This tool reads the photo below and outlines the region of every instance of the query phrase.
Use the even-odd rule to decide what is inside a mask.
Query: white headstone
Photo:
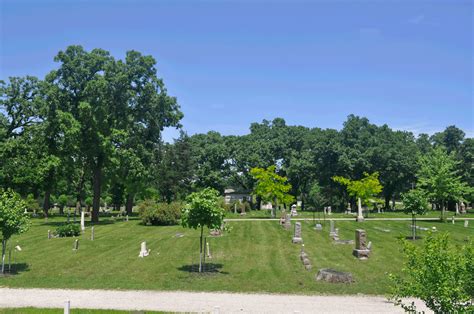
[[[460,214],[459,209],[459,205],[460,204],[456,203],[456,208],[455,206],[456,210],[456,215],[459,215]]]
[[[358,223],[360,221],[364,221],[364,219],[362,211],[361,199],[359,197],[358,199],[358,214],[357,219]]]
[[[452,219],[452,224],[455,224],[455,220],[453,216]]]
[[[464,227],[467,228],[469,223],[468,219],[467,221],[466,219],[464,222]]]
[[[83,211],[81,211],[81,230],[84,231],[85,231],[85,212]]]
[[[139,257],[143,258],[144,257],[149,255],[150,250],[147,250],[146,243],[144,240],[141,244],[141,251],[140,249]]]

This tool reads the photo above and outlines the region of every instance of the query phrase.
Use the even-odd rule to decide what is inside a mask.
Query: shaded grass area
[[[403,261],[398,238],[411,235],[410,221],[368,221],[361,223],[350,221],[339,221],[335,223],[341,239],[354,239],[355,229],[362,228],[367,230],[369,240],[373,242],[371,258],[362,262],[352,256],[353,245],[336,245],[329,238],[329,222],[324,223],[324,231],[315,231],[311,221],[302,222],[305,247],[313,266],[313,271],[306,271],[299,259],[300,245],[291,243],[293,230],[286,231],[274,221],[262,221],[230,222],[232,230],[221,237],[208,237],[212,258],[206,261],[216,266],[218,271],[201,274],[190,271],[199,261],[199,231],[186,229],[179,226],[168,226],[154,227],[141,225],[137,219],[124,222],[107,220],[95,227],[95,241],[90,241],[90,225],[84,234],[78,237],[80,242],[78,251],[72,251],[74,238],[61,238],[47,239],[47,229],[54,230],[54,224],[62,222],[63,218],[51,218],[47,221],[36,219],[31,230],[25,234],[13,237],[10,246],[20,245],[23,251],[14,253],[13,262],[17,274],[0,278],[0,286],[91,289],[128,289],[250,292],[320,294],[385,294],[390,290],[386,273],[400,271]],[[420,227],[435,227],[440,231],[448,231],[456,244],[464,244],[466,238],[474,235],[474,221],[465,229],[461,220],[455,224],[434,222],[417,222]],[[319,268],[331,268],[342,271],[352,272],[356,282],[352,284],[332,284],[314,281]],[[141,241],[146,241],[151,252],[147,258],[138,258]],[[425,236],[427,231],[418,231],[419,236]],[[389,233],[379,229],[390,229]]]
[[[16,308],[0,309],[0,314],[63,314],[65,310],[61,309],[34,308],[29,307],[27,308]],[[70,312],[72,314],[121,314],[132,313],[149,314],[153,314],[164,313],[166,312],[146,311],[131,311],[109,310],[103,310],[81,309],[71,309]]]

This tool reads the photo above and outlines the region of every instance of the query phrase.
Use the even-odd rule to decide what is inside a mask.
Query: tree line
[[[354,198],[332,177],[339,176],[354,180],[363,178],[364,174],[378,172],[382,187],[383,206],[389,210],[400,195],[414,187],[422,163],[418,162],[424,156],[432,156],[440,147],[455,163],[456,172],[467,186],[474,187],[474,141],[455,125],[433,135],[421,134],[415,137],[411,132],[395,130],[386,125],[376,126],[366,118],[349,115],[340,130],[287,125],[284,119],[278,118],[250,124],[250,134],[239,136],[224,136],[215,131],[189,136],[183,131],[173,143],[163,143],[162,130],[168,127],[182,128],[180,122],[183,116],[176,98],[168,95],[163,80],[158,77],[155,58],[130,50],[122,61],[113,57],[103,49],[86,50],[80,46],[70,46],[53,58],[59,65],[42,79],[30,76],[22,77],[11,77],[0,85],[0,187],[13,189],[33,202],[40,202],[46,217],[53,203],[71,203],[79,210],[85,205],[92,208],[92,222],[99,221],[99,208],[105,203],[117,207],[124,206],[130,214],[134,203],[141,199],[153,198],[168,202],[184,199],[191,192],[210,187],[222,193],[229,187],[250,191],[254,190],[256,183],[250,169],[274,167],[277,174],[287,177],[291,187],[289,193],[302,202],[303,209],[309,205],[330,206],[343,210],[349,202],[355,204]],[[258,197],[252,207],[259,208],[261,201]],[[465,199],[472,202],[472,195],[463,195]],[[451,199],[451,206],[458,200]]]

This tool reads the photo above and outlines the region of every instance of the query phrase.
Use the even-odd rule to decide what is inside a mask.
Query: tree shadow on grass
[[[5,273],[3,274],[0,273],[0,277],[10,277],[26,271],[29,271],[29,267],[28,264],[24,263],[11,263],[11,269],[7,263],[5,265]]]
[[[199,264],[195,264],[185,265],[182,266],[177,268],[178,270],[191,273],[202,274],[204,275],[207,274],[228,274],[230,273],[221,271],[223,264],[219,263],[204,263],[202,268],[202,272],[200,273],[199,272]]]

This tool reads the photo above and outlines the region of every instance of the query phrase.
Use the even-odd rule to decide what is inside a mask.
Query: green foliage
[[[215,190],[211,188],[206,188],[201,191],[190,194],[186,199],[187,203],[182,210],[181,222],[183,227],[186,227],[195,229],[204,227],[208,227],[210,229],[218,229],[221,227],[225,214],[225,209],[219,205],[219,193]]]
[[[57,203],[58,201],[59,206],[63,208],[67,206],[69,202],[69,197],[67,195],[63,194],[61,194],[58,198]]]
[[[15,234],[20,234],[26,232],[29,228],[30,224],[28,215],[24,213],[26,205],[19,195],[11,190],[5,190],[7,191],[0,190],[0,230],[2,234],[2,264],[1,271],[4,273],[6,245],[11,236]]]
[[[401,298],[416,297],[425,302],[426,306],[436,313],[466,313],[474,310],[472,302],[474,282],[473,270],[474,266],[473,252],[474,246],[472,242],[460,247],[455,247],[449,244],[449,237],[447,233],[436,236],[430,233],[421,248],[405,240],[402,240],[403,250],[406,260],[401,274],[389,274],[393,285],[392,287],[391,298],[409,312],[417,311],[414,304],[404,304]]]
[[[319,184],[316,183],[311,186],[310,192],[309,190],[308,201],[309,205],[313,207],[314,209],[319,210],[327,204],[327,200]]]
[[[70,223],[66,223],[66,224],[59,226],[56,229],[55,234],[59,236],[60,237],[71,237],[78,236],[80,233],[80,227],[78,224]]]
[[[348,193],[352,196],[360,198],[365,205],[369,205],[370,198],[375,196],[381,192],[383,188],[378,179],[378,172],[371,173],[373,174],[364,173],[364,178],[360,180],[352,180],[340,176],[336,176],[332,178],[334,181],[346,186]]]
[[[157,203],[152,200],[148,199],[139,203],[138,206],[139,215],[145,225],[174,225],[178,224],[181,215],[181,211],[183,204],[179,202],[163,203]]]
[[[19,195],[11,190],[4,191],[0,190],[0,231],[1,231],[3,240],[8,240],[12,235],[16,234],[20,234],[27,231],[29,228],[30,224],[28,215],[24,213],[26,205]]]
[[[458,169],[459,162],[455,159],[453,154],[449,154],[441,147],[437,147],[431,154],[420,156],[419,162],[420,166],[419,170],[417,174],[418,180],[418,187],[423,190],[424,190],[430,201],[439,203],[442,206],[441,219],[444,219],[444,204],[448,201],[457,201],[461,200],[472,193],[473,188],[468,186],[465,182],[462,182],[461,178],[458,174]]]
[[[28,210],[35,212],[39,211],[40,210],[40,206],[37,199],[35,198],[33,194],[28,194],[25,200],[25,204]]]
[[[261,197],[262,201],[267,202],[271,202],[275,205],[280,204],[284,204],[288,205],[293,202],[295,198],[288,193],[291,189],[291,185],[287,182],[287,178],[278,175],[275,171],[276,167],[274,166],[270,166],[265,169],[256,167],[251,169],[250,173],[257,182],[255,185],[253,192],[254,195]]]
[[[417,189],[413,189],[408,192],[403,194],[402,197],[404,208],[405,214],[420,215],[424,215],[426,213],[428,206],[428,202],[424,191]]]

